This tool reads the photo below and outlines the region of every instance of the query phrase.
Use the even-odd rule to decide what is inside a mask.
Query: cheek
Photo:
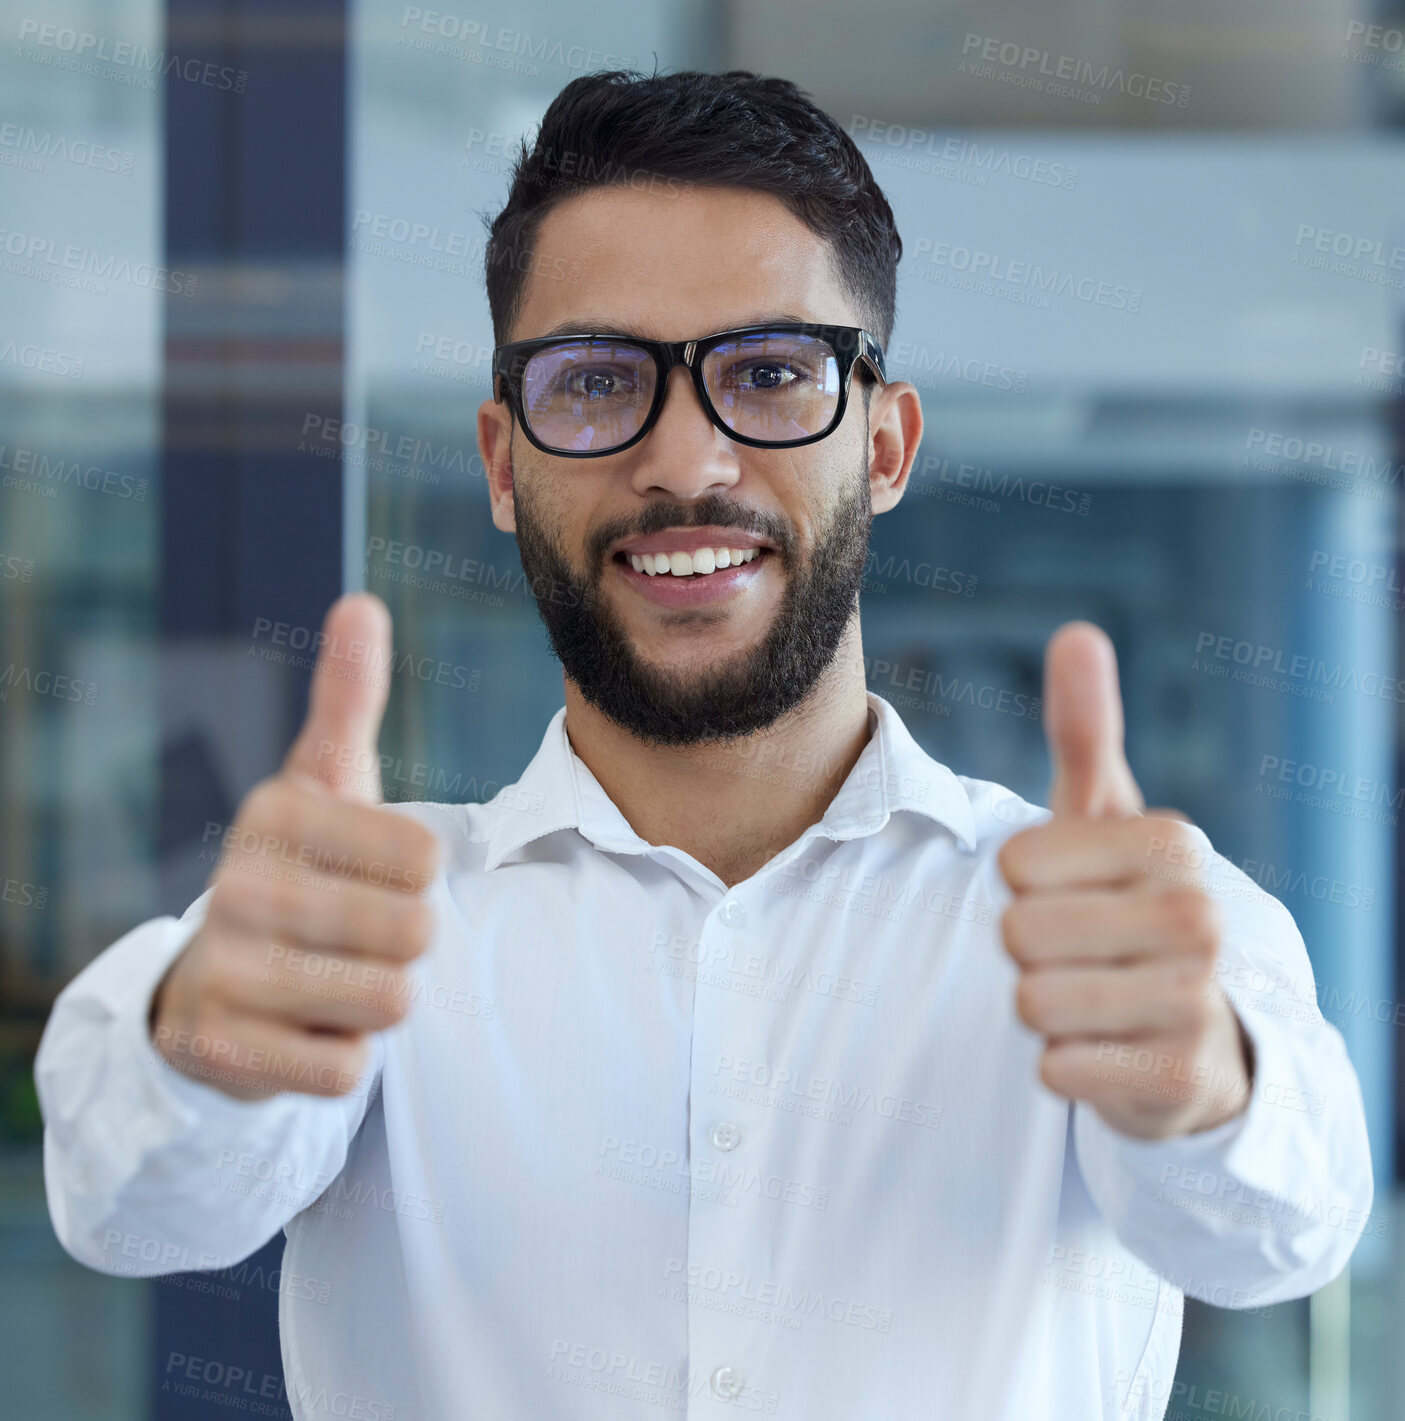
[[[520,516],[529,519],[539,532],[575,567],[581,566],[588,535],[600,520],[590,497],[580,497],[583,491],[578,489],[568,493],[563,487],[565,480],[540,471],[524,478],[519,470],[516,481],[516,496]]]

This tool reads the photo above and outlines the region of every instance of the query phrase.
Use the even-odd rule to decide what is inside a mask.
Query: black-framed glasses
[[[562,457],[591,457],[620,452],[644,438],[662,410],[669,374],[680,363],[689,369],[697,396],[712,423],[737,442],[757,447],[784,448],[808,444],[828,436],[843,419],[853,368],[863,360],[880,382],[887,382],[883,351],[871,335],[859,327],[806,323],[778,323],[733,329],[695,340],[668,342],[607,333],[579,333],[524,340],[496,346],[493,357],[493,399],[507,398],[527,438],[540,450]]]

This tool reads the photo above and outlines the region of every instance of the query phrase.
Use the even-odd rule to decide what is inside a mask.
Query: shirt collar
[[[975,816],[966,790],[949,768],[931,758],[915,741],[895,708],[882,697],[868,690],[871,735],[854,766],[822,817],[819,830],[835,840],[868,835],[883,827],[894,810],[908,810],[922,814],[947,828],[967,852],[976,848]],[[600,849],[610,852],[648,852],[654,847],[638,836],[570,744],[565,727],[566,706],[560,707],[549,722],[539,748],[516,785],[506,788],[496,798],[484,869],[490,871],[533,840],[565,828],[575,828]],[[810,772],[812,765],[794,765],[794,772]],[[778,764],[773,773],[785,773],[785,767]]]

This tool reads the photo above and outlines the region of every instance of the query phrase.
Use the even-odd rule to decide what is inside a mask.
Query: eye
[[[631,391],[634,384],[628,373],[615,368],[596,366],[592,367],[584,366],[569,370],[562,376],[562,386],[567,394],[590,401],[606,399]]]
[[[728,382],[740,385],[745,388],[763,391],[776,390],[803,377],[786,363],[772,360],[741,363],[732,367],[728,372]]]

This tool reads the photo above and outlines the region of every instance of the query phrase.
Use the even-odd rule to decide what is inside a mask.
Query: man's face
[[[505,445],[506,406],[485,401],[479,424],[497,527],[516,532],[521,558],[554,649],[582,696],[630,733],[655,744],[684,745],[744,735],[764,728],[805,699],[831,662],[856,609],[875,500],[870,481],[870,432],[857,373],[843,421],[827,438],[801,448],[768,450],[738,444],[708,421],[685,369],[673,370],[659,420],[640,443],[617,454],[578,460],[537,451],[516,429]],[[680,193],[612,188],[580,194],[557,207],[542,223],[523,308],[509,338],[525,339],[568,323],[579,332],[607,323],[658,339],[686,339],[774,319],[861,324],[834,275],[827,246],[774,198],[747,190],[691,188]],[[711,548],[763,545],[756,558],[729,572],[648,575],[635,570],[621,546],[646,536],[656,546],[678,532],[681,551],[695,547],[699,528]],[[901,496],[885,482],[884,507]],[[572,281],[541,274],[578,271]]]

